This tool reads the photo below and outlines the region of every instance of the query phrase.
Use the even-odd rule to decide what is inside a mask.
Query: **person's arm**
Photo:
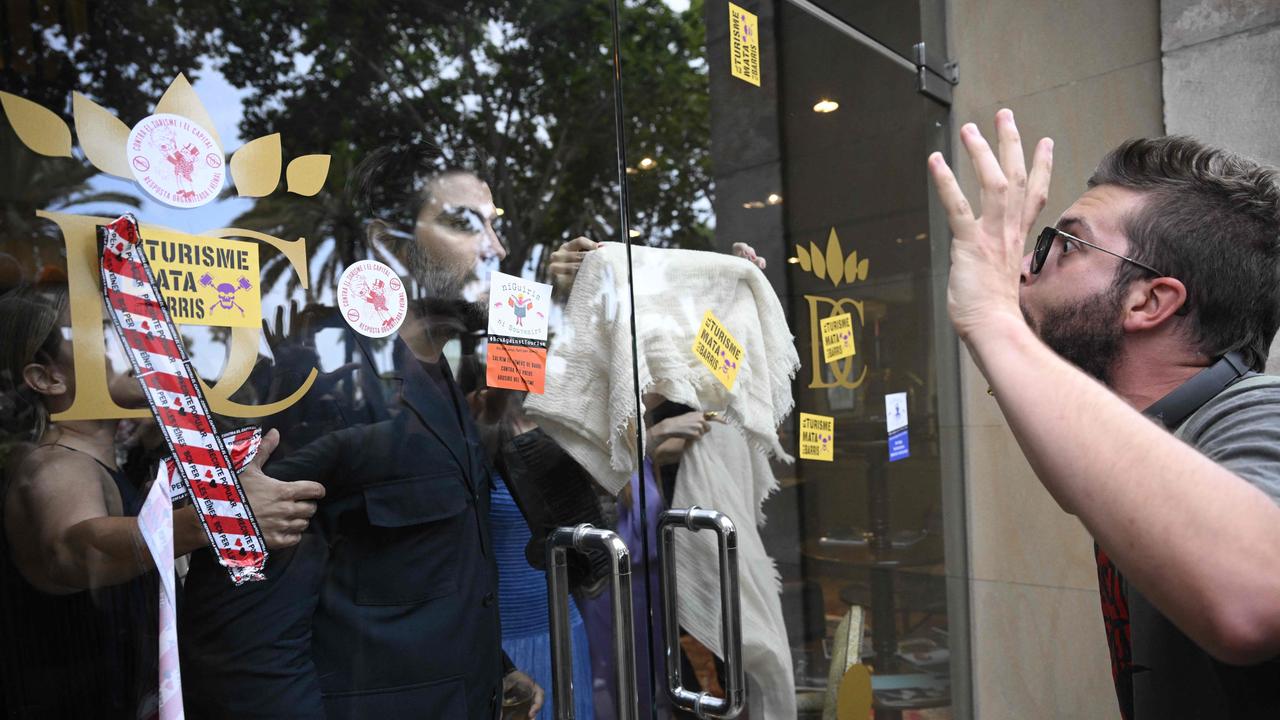
[[[14,558],[26,579],[43,592],[65,594],[89,588],[118,584],[145,572],[153,566],[135,518],[111,515],[106,492],[113,480],[90,457],[69,453],[47,453],[47,457],[29,459],[15,477],[7,499],[18,517],[6,512],[8,538],[13,547]]]
[[[10,533],[10,541],[15,545],[25,577],[40,590],[58,595],[122,583],[155,568],[135,517],[111,515],[104,489],[112,481],[102,468],[87,456],[60,454],[27,466],[33,468],[29,476],[17,478],[11,497],[31,526],[31,533]],[[325,494],[322,486],[308,481],[282,482],[265,475],[261,469],[280,439],[274,430],[264,437],[257,456],[240,474],[241,482],[269,549],[283,549],[297,544],[315,511],[316,501]],[[174,510],[174,552],[177,557],[207,546],[207,538],[191,506]]]
[[[668,418],[654,424],[647,429],[646,436],[649,458],[659,465],[669,465],[678,462],[688,443],[698,439],[709,430],[709,422],[702,412],[692,411]]]
[[[1133,585],[1203,649],[1224,662],[1248,665],[1280,654],[1280,508],[1260,490],[1177,439],[1044,345],[1025,324],[1018,306],[1018,287],[1024,239],[1047,194],[1052,144],[1041,141],[1029,179],[1011,112],[998,114],[1000,161],[974,126],[967,125],[960,131],[982,185],[981,217],[976,217],[941,155],[931,155],[928,163],[954,232],[948,302],[953,325],[991,386],[1009,425],[1038,478],[1065,509],[1076,514]]]

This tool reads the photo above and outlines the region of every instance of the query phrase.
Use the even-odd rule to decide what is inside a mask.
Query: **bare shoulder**
[[[110,481],[110,477],[102,466],[86,454],[46,445],[33,448],[18,462],[10,479],[7,499],[27,506],[25,510],[34,511],[47,507],[47,503],[61,504],[81,498],[102,498],[104,485]]]

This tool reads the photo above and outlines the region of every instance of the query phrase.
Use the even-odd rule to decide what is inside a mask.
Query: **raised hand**
[[[976,215],[941,153],[929,155],[928,167],[945,209],[954,237],[951,248],[951,268],[948,289],[948,306],[950,317],[960,337],[967,340],[992,319],[1005,313],[1021,318],[1018,304],[1019,280],[1026,237],[1047,200],[1052,164],[1053,141],[1045,137],[1037,144],[1029,176],[1013,112],[1004,108],[997,113],[998,157],[973,123],[962,126],[960,135],[976,171],[981,188],[980,217]]]

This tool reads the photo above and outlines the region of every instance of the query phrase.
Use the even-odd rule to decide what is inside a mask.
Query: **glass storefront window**
[[[539,703],[573,705],[576,717],[693,717],[666,690],[677,673],[692,699],[744,708],[750,718],[822,717],[843,685],[882,717],[964,717],[962,553],[944,480],[956,478],[954,342],[939,325],[938,279],[946,274],[922,163],[948,121],[946,108],[916,92],[911,76],[837,26],[856,27],[905,56],[932,4],[903,15],[878,4],[695,0],[312,4],[274,0],[223,7],[211,3],[11,5],[1,47],[0,301],[3,489],[2,700],[9,716],[190,717],[491,717]],[[690,532],[697,519],[735,531],[737,574],[727,572],[713,529]],[[722,626],[722,598],[736,597],[742,643]],[[666,511],[706,510],[680,527],[663,527]],[[571,592],[548,598],[548,566]],[[680,584],[666,619],[663,591]],[[599,533],[556,534],[589,522]]]

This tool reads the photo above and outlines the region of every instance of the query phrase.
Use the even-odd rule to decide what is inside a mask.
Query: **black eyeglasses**
[[[1039,235],[1033,252],[1030,270],[1031,274],[1039,274],[1047,258],[1056,237],[1060,235],[1068,240],[1073,241],[1113,256],[1142,268],[1162,278],[1165,274],[1150,266],[1114,252],[1060,230],[1049,225],[1043,229]]]

